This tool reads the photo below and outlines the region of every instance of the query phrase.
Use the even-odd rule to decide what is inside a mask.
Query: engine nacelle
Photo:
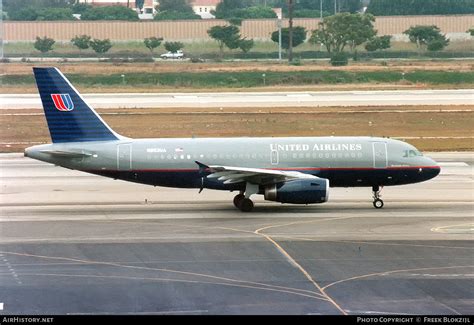
[[[305,179],[293,180],[269,186],[265,188],[264,196],[265,200],[274,201],[284,203],[302,204],[319,203],[323,203],[328,200],[329,192],[329,180],[322,178],[317,178],[313,179]]]

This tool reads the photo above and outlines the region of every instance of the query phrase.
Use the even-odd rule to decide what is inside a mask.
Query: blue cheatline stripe
[[[42,102],[51,136],[53,142],[100,141],[117,140],[117,137],[110,129],[82,99],[75,90],[59,72],[56,68],[33,68],[36,81]],[[55,107],[51,94],[59,94],[67,110],[60,110]]]

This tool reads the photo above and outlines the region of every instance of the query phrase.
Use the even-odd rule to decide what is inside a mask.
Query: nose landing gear
[[[374,208],[379,209],[381,209],[384,205],[384,203],[382,199],[380,199],[381,195],[381,193],[380,195],[381,190],[379,186],[374,186],[372,187],[373,195],[373,200],[374,198],[373,204]]]

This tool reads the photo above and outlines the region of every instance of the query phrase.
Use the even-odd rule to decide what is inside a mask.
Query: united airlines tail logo
[[[74,109],[74,105],[72,100],[69,94],[51,94],[52,99],[56,108],[60,111],[71,111]]]

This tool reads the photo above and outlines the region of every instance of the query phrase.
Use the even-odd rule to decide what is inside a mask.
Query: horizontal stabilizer
[[[61,157],[75,158],[86,157],[92,156],[92,154],[87,153],[70,151],[50,150],[43,150],[40,152],[54,156]]]

